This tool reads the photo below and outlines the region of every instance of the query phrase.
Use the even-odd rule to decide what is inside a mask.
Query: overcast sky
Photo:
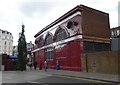
[[[119,0],[0,0],[0,29],[5,30],[6,30],[12,33],[14,39],[13,40],[13,45],[17,45],[18,37],[19,32],[21,32],[21,28],[22,22],[24,23],[25,27],[25,32],[26,40],[27,42],[31,41],[34,43],[35,38],[34,37],[35,34],[43,28],[61,16],[76,6],[82,4],[102,11],[105,12],[109,13],[110,21],[110,27],[117,27],[118,25],[118,4]]]

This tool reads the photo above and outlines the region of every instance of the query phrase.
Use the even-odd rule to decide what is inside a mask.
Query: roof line
[[[45,27],[34,36],[35,37],[36,37],[40,34],[47,30],[49,28],[53,26],[63,20],[67,17],[71,15],[77,11],[81,11],[85,8],[90,9],[96,11],[100,13],[107,14],[108,16],[108,13],[103,12],[99,10],[97,10],[93,8],[80,4],[81,5],[78,5],[63,15],[51,23]]]
[[[36,34],[34,37],[36,37],[43,32],[49,28],[53,26],[63,20],[67,17],[71,15],[73,13],[79,10],[80,12],[81,8],[80,10],[80,5],[78,5],[72,9],[57,19],[50,24],[48,25]]]

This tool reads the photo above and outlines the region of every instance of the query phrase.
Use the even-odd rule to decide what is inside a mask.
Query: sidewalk
[[[80,78],[91,79],[103,81],[111,82],[116,83],[120,83],[120,75],[118,79],[118,75],[107,74],[97,73],[93,73],[79,72],[71,71],[61,70],[51,69],[47,69],[47,73],[49,73],[55,75],[67,76]],[[45,69],[41,70],[43,73],[44,70]]]

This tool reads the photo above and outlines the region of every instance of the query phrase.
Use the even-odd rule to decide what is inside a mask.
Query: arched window
[[[38,42],[40,41],[37,39],[35,41],[35,47],[38,48],[39,46]]]
[[[42,37],[39,39],[39,47],[42,47],[44,45],[44,41]]]
[[[51,47],[47,48],[45,50],[45,59],[49,60],[53,58],[53,48]],[[49,44],[53,43],[53,38],[52,33],[49,32],[46,36],[45,39],[45,45],[49,45]]]
[[[51,44],[53,42],[53,38],[51,34],[48,33],[45,39],[45,45]]]
[[[55,41],[65,40],[63,39],[67,38],[67,34],[65,30],[61,28],[58,30],[57,31],[55,34]]]

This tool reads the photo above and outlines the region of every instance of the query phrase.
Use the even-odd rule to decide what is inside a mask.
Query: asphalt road
[[[62,85],[66,84],[71,85],[77,84],[78,85],[111,85],[111,84],[104,82],[95,80],[85,79],[73,77],[64,76],[56,75],[49,74],[45,72],[33,71],[22,72],[18,71],[9,71],[7,72],[2,72],[2,80],[3,84],[1,85],[58,85],[56,84],[60,85],[58,84]]]
[[[39,79],[44,78],[52,75],[48,74],[41,72],[41,73],[38,71],[32,70],[34,71],[22,71],[24,72],[18,71],[3,71],[2,74],[2,83],[26,83],[28,81]]]
[[[70,77],[60,76],[49,76],[41,79],[39,79],[32,81],[27,81],[30,83],[42,83],[40,84],[49,83],[94,83],[86,80],[78,79],[76,79],[71,77],[69,78]]]

